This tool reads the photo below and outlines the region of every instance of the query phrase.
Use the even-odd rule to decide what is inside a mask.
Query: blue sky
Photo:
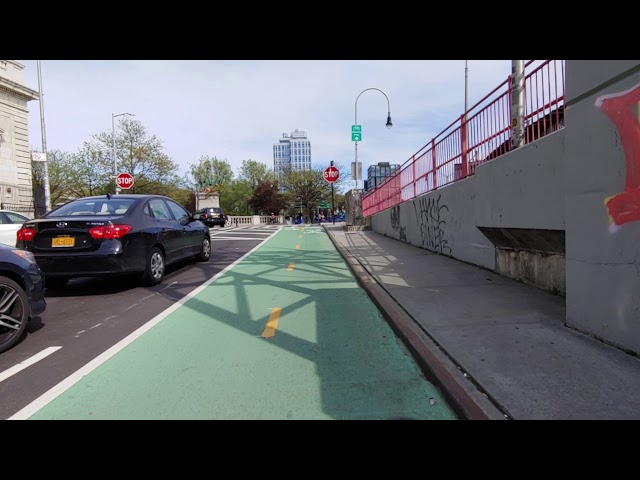
[[[351,127],[355,119],[355,101],[361,91],[372,87],[382,90],[389,99],[393,128],[386,129],[387,99],[376,90],[364,92],[357,102],[358,124],[362,125],[363,139],[358,145],[358,160],[362,162],[364,176],[368,166],[383,161],[402,164],[464,112],[465,60],[123,60],[43,60],[41,64],[47,147],[75,153],[94,133],[111,130],[111,113],[130,112],[164,143],[166,153],[176,162],[182,174],[203,155],[227,159],[237,174],[242,161],[251,159],[273,167],[272,147],[283,135],[298,130],[306,131],[311,144],[313,165],[328,165],[332,159],[348,169],[356,154],[351,139]],[[511,60],[468,60],[470,107],[507,78],[511,68]],[[33,100],[29,105],[29,133],[31,146],[38,150],[41,145],[39,102]],[[38,89],[37,60],[17,60],[25,66],[25,84],[34,90]]]

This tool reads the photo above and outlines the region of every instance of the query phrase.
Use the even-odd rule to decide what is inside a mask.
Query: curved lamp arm
[[[384,95],[387,101],[388,110],[388,114],[386,126],[387,128],[391,128],[393,124],[392,123],[390,113],[390,103],[387,95],[381,90],[377,88],[372,87],[364,90],[358,95],[355,101],[355,122],[354,122],[357,126],[357,103],[360,96],[365,92],[369,90],[374,90],[378,91]]]

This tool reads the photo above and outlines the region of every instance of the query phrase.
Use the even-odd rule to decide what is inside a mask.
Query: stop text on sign
[[[330,183],[333,183],[338,180],[339,176],[339,172],[337,168],[331,166],[329,167],[328,167],[324,170],[323,175],[324,179]]]

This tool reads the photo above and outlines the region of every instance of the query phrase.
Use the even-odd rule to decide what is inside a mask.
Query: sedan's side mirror
[[[192,219],[195,220],[201,220],[201,214],[199,213],[195,213],[193,214],[192,215]]]

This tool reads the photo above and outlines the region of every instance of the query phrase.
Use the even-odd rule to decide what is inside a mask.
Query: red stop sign
[[[116,178],[116,182],[119,187],[123,189],[129,189],[133,186],[134,182],[134,179],[132,175],[128,173],[120,173]]]
[[[324,170],[323,175],[324,179],[329,183],[333,183],[338,180],[339,176],[339,170],[333,166],[329,166]]]

